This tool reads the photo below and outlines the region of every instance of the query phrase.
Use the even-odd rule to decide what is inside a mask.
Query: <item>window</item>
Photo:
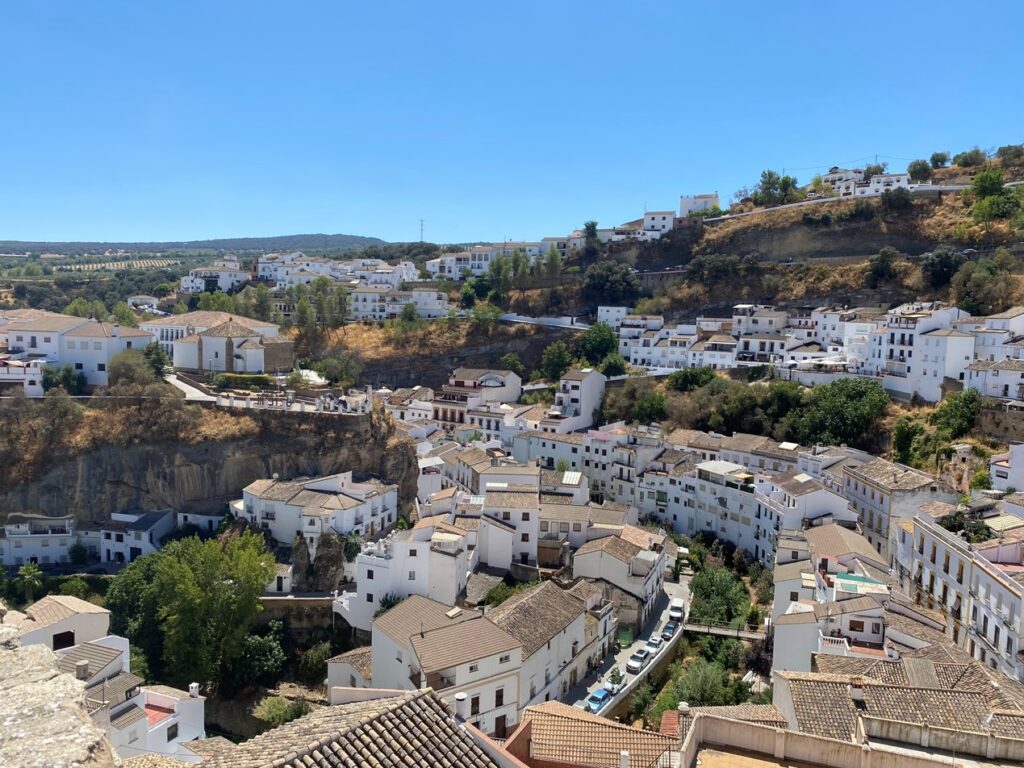
[[[372,581],[374,577],[374,573],[372,569],[368,569],[367,572],[367,579]]]
[[[471,664],[469,667],[469,671],[470,673],[474,673],[478,671],[478,664]]]
[[[506,654],[499,657],[499,663],[502,664],[509,663],[510,661],[510,654]]]
[[[83,364],[81,363],[75,363],[74,366],[75,370],[83,370]]]
[[[529,534],[527,533],[522,533],[521,536],[521,542],[529,542]]]
[[[416,577],[415,571],[409,571],[408,579],[411,581],[415,581]]]
[[[500,707],[504,705],[504,688],[498,688],[495,692],[495,706],[496,708]]]
[[[798,600],[799,598],[798,592],[794,591],[791,591],[789,595],[790,602],[794,602]]]
[[[106,364],[104,363],[100,363],[98,364],[97,365],[97,371],[102,372],[106,371]]]
[[[574,532],[581,532],[582,530],[582,524],[578,522],[574,523],[572,527]]]
[[[549,530],[549,525],[548,521],[541,521],[540,524],[540,531],[543,532],[548,532]]]
[[[479,715],[480,711],[480,699],[479,695],[471,697],[471,704],[470,715]]]
[[[849,625],[849,630],[852,632],[864,632],[864,622],[860,620],[850,620]]]
[[[178,734],[178,723],[174,723],[167,728],[166,737],[167,742],[170,742],[177,738]]]
[[[417,551],[414,547],[409,550],[409,556],[412,557],[416,557],[417,555]]]
[[[511,520],[510,519],[510,512],[508,511],[503,511],[502,514],[502,520],[507,521]]]
[[[313,519],[309,519],[308,524],[311,527],[315,525],[315,521]]]
[[[530,516],[529,512],[523,512],[522,515],[522,521],[527,522],[530,520]]]
[[[374,602],[373,594],[371,593],[366,593],[366,600],[369,604]]]

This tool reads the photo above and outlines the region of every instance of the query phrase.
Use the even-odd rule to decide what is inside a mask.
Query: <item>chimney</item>
[[[620,751],[619,766],[621,768],[629,768],[630,764],[630,759],[629,752],[625,750]]]
[[[89,664],[88,660],[82,659],[75,662],[75,675],[77,680],[86,680],[90,677],[89,672]]]
[[[112,335],[115,339],[120,337],[120,327],[118,323],[114,323],[112,327]]]
[[[469,710],[468,696],[465,692],[461,692],[455,695],[455,708],[456,718],[461,721],[466,720]]]
[[[688,715],[690,711],[690,707],[687,702],[683,701],[677,705],[677,710],[680,714],[684,716]]]
[[[199,685],[196,681],[189,684],[189,696],[192,698],[199,698]]]
[[[894,661],[898,661],[900,657],[900,653],[895,647],[892,641],[890,640],[885,643],[885,653],[887,658]]]

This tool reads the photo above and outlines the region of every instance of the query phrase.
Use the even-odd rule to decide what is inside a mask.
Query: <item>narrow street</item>
[[[623,676],[623,685],[619,692],[611,696],[598,715],[615,710],[615,705],[627,698],[635,688],[666,655],[672,656],[683,633],[683,627],[679,628],[670,640],[665,642],[640,673],[635,675],[626,671],[626,662],[633,653],[643,647],[652,635],[659,636],[665,624],[669,621],[668,612],[671,600],[680,597],[684,599],[688,615],[690,602],[689,576],[681,575],[679,584],[666,580],[663,593],[658,602],[656,610],[631,645],[608,657],[597,672],[569,690],[564,699],[564,703],[584,709],[587,699],[596,691],[604,687],[607,675],[617,666]]]

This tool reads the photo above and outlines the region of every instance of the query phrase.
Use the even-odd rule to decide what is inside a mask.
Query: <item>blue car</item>
[[[594,692],[587,700],[585,709],[589,712],[597,714],[610,699],[612,695],[608,690],[601,688]]]

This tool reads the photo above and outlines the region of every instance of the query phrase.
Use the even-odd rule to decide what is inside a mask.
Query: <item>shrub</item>
[[[309,685],[316,686],[323,684],[327,675],[328,659],[332,656],[330,641],[323,641],[312,646],[300,655],[298,663],[298,672],[300,679]]]
[[[309,704],[303,699],[292,701],[276,696],[269,696],[260,701],[253,711],[255,717],[267,724],[268,728],[274,728],[296,719],[310,712]]]
[[[247,374],[223,373],[215,376],[213,380],[213,384],[216,388],[223,389],[266,389],[272,387],[272,382],[270,376],[266,374]]]
[[[676,371],[669,375],[667,380],[670,387],[681,392],[687,392],[704,386],[711,382],[715,377],[714,371],[708,366],[699,367],[684,369]]]
[[[926,181],[932,177],[933,169],[932,165],[926,160],[920,159],[911,162],[908,166],[908,173],[911,180],[917,182]]]
[[[959,153],[953,157],[953,164],[958,167],[964,168],[969,167],[975,167],[983,165],[987,162],[987,154],[976,146],[975,148]]]

